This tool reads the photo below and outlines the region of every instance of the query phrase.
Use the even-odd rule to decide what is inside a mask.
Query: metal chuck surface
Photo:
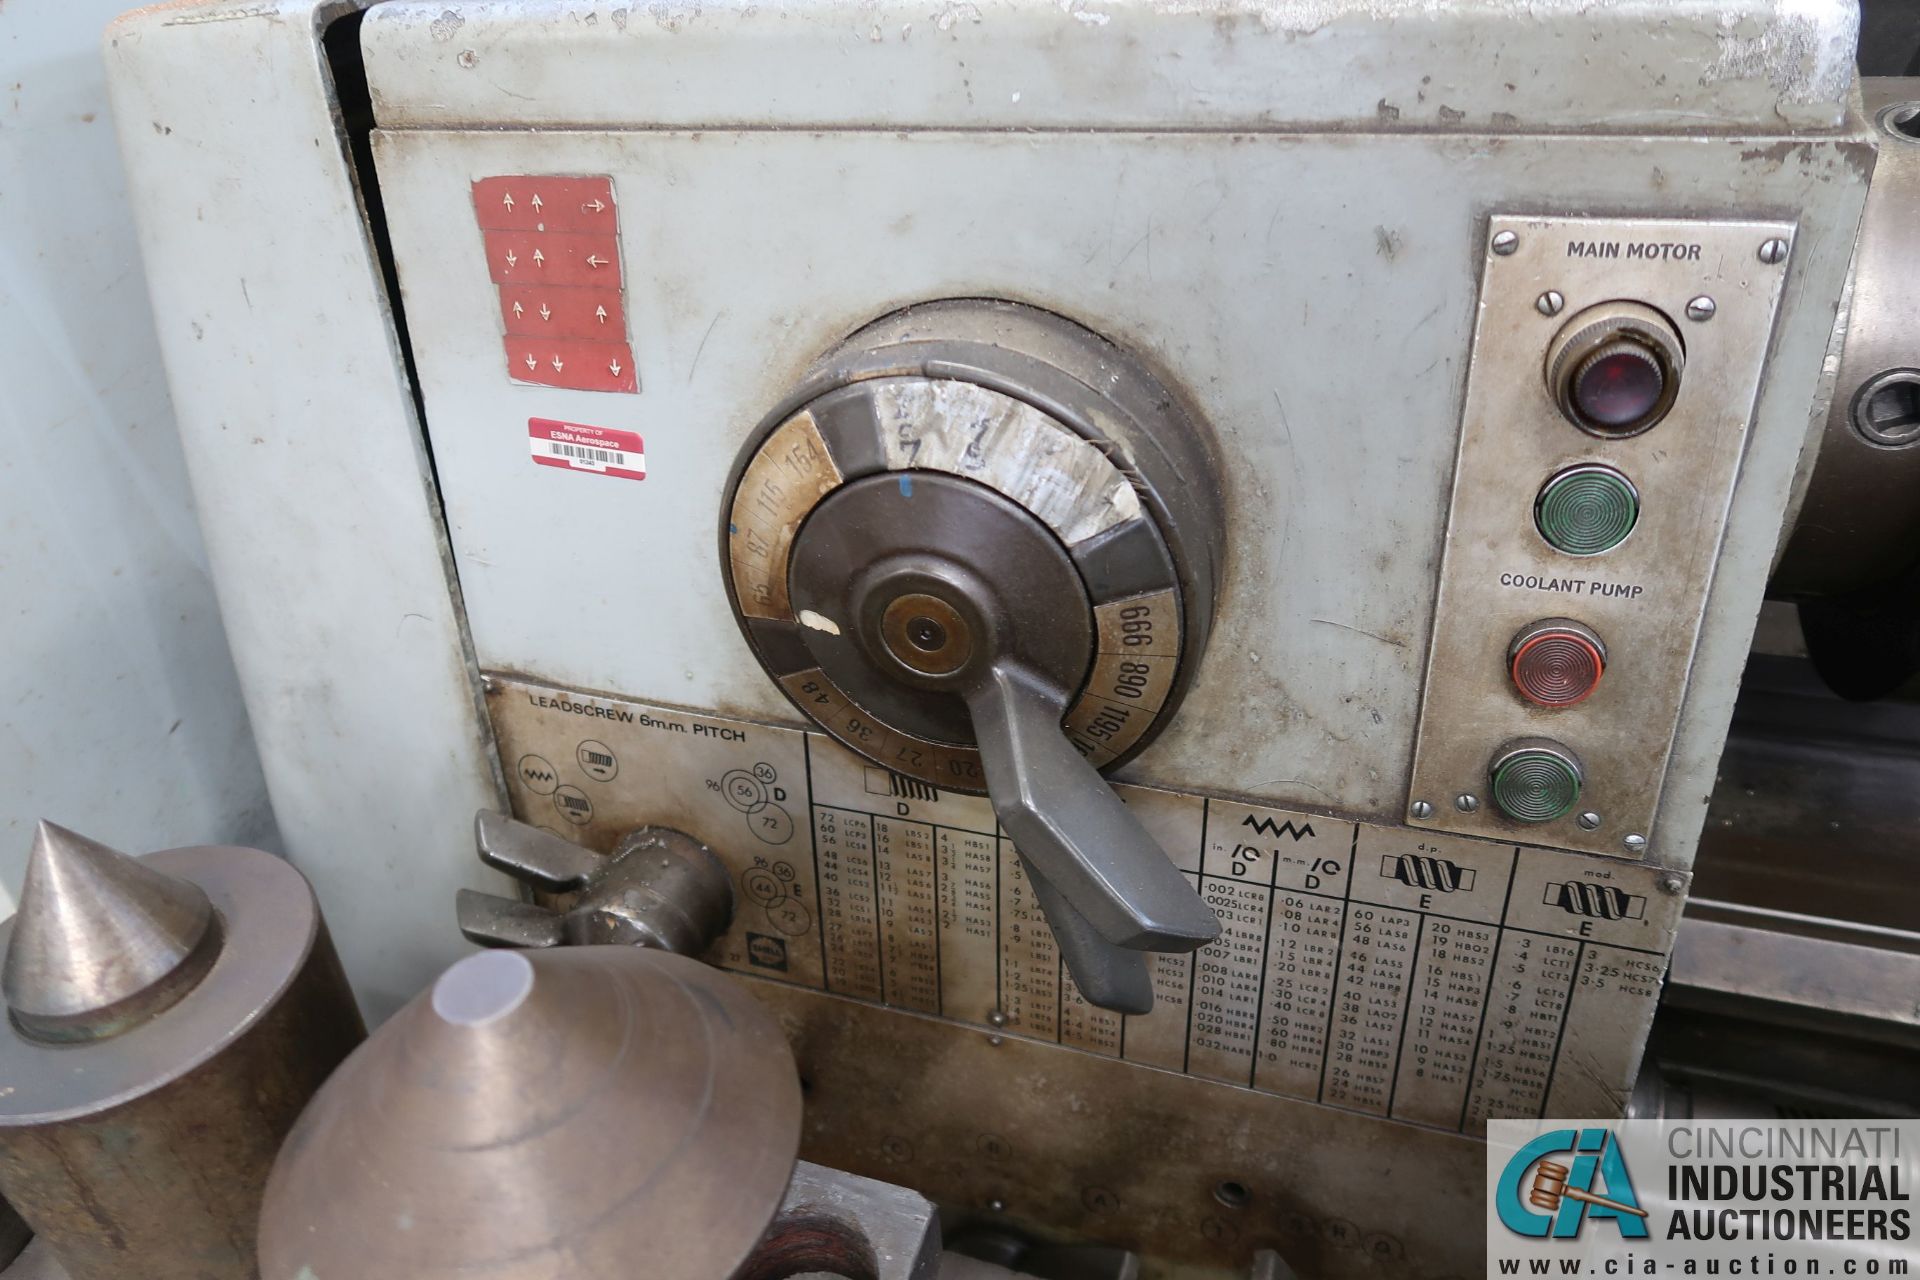
[[[790,1050],[776,1022],[732,979],[695,961],[665,952],[623,946],[591,945],[536,951],[491,950],[462,960],[376,1032],[326,1084],[291,1134],[269,1181],[261,1227],[261,1280],[631,1280],[709,1280],[734,1275],[772,1222],[793,1171],[802,1102]]]
[[[44,822],[36,833],[18,913],[0,927],[6,958],[0,982],[10,1013],[0,1043],[0,1188],[73,1280],[253,1280],[259,1200],[275,1153],[306,1101],[365,1033],[310,886],[294,867],[269,853],[237,847],[184,848],[134,858]]]

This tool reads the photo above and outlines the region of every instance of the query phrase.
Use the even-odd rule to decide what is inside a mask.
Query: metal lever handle
[[[462,934],[481,946],[534,947],[603,943],[642,945],[698,957],[728,928],[735,904],[729,874],[711,850],[684,833],[663,827],[640,827],[626,834],[610,856],[605,857],[501,813],[483,809],[475,816],[475,844],[482,862],[553,893],[578,892],[565,912],[462,888],[455,902]]]
[[[1066,710],[1066,692],[1014,660],[1002,656],[963,693],[982,757],[986,783],[1000,822],[1035,872],[1036,893],[1064,950],[1075,946],[1088,972],[1104,971],[1117,982],[1121,972],[1112,957],[1093,957],[1092,942],[1137,951],[1191,952],[1217,938],[1221,925],[1147,831],[1066,738],[1059,727]],[[1136,994],[1144,987],[1145,961],[1124,981]]]
[[[590,850],[500,812],[484,809],[476,813],[474,828],[476,850],[482,863],[551,892],[565,892],[582,888],[603,868],[606,859]]]
[[[1152,980],[1146,953],[1117,946],[1099,935],[1092,925],[1023,854],[1021,863],[1036,900],[1051,927],[1064,962],[1080,993],[1093,1005],[1127,1014],[1144,1015],[1153,1009]]]

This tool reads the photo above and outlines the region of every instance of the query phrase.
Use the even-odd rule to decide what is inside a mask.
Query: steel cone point
[[[533,952],[492,950],[460,961],[384,1026],[334,1074],[302,1116],[279,1156],[267,1186],[261,1233],[261,1280],[632,1280],[712,1280],[733,1275],[769,1227],[790,1178],[798,1146],[801,1102],[795,1066],[777,1023],[734,978],[674,954],[628,947],[584,946]]]
[[[0,981],[0,989],[18,1027],[33,1038],[58,1041],[97,1039],[145,1021],[183,997],[206,973],[219,949],[219,923],[206,893],[199,885],[170,875],[62,827],[42,821],[36,832]]]

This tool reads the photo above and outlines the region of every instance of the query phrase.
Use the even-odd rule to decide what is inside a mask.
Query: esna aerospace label
[[[1920,1186],[1920,1120],[1615,1120],[1491,1120],[1488,1147],[1488,1276],[1775,1278],[1908,1276],[1920,1260],[1914,1198]]]

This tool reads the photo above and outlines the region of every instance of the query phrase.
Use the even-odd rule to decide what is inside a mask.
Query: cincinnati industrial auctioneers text
[[[1491,1120],[1488,1125],[1489,1276],[1680,1277],[1908,1277],[1920,1259],[1912,1203],[1920,1178],[1920,1119],[1729,1119],[1614,1120]]]
[[[1736,1129],[1682,1126],[1673,1127],[1665,1137],[1674,1162],[1666,1169],[1670,1239],[1904,1241],[1911,1238],[1911,1189],[1901,1130],[1893,1126],[1794,1126],[1756,1125]],[[1823,1207],[1839,1202],[1848,1208]]]

